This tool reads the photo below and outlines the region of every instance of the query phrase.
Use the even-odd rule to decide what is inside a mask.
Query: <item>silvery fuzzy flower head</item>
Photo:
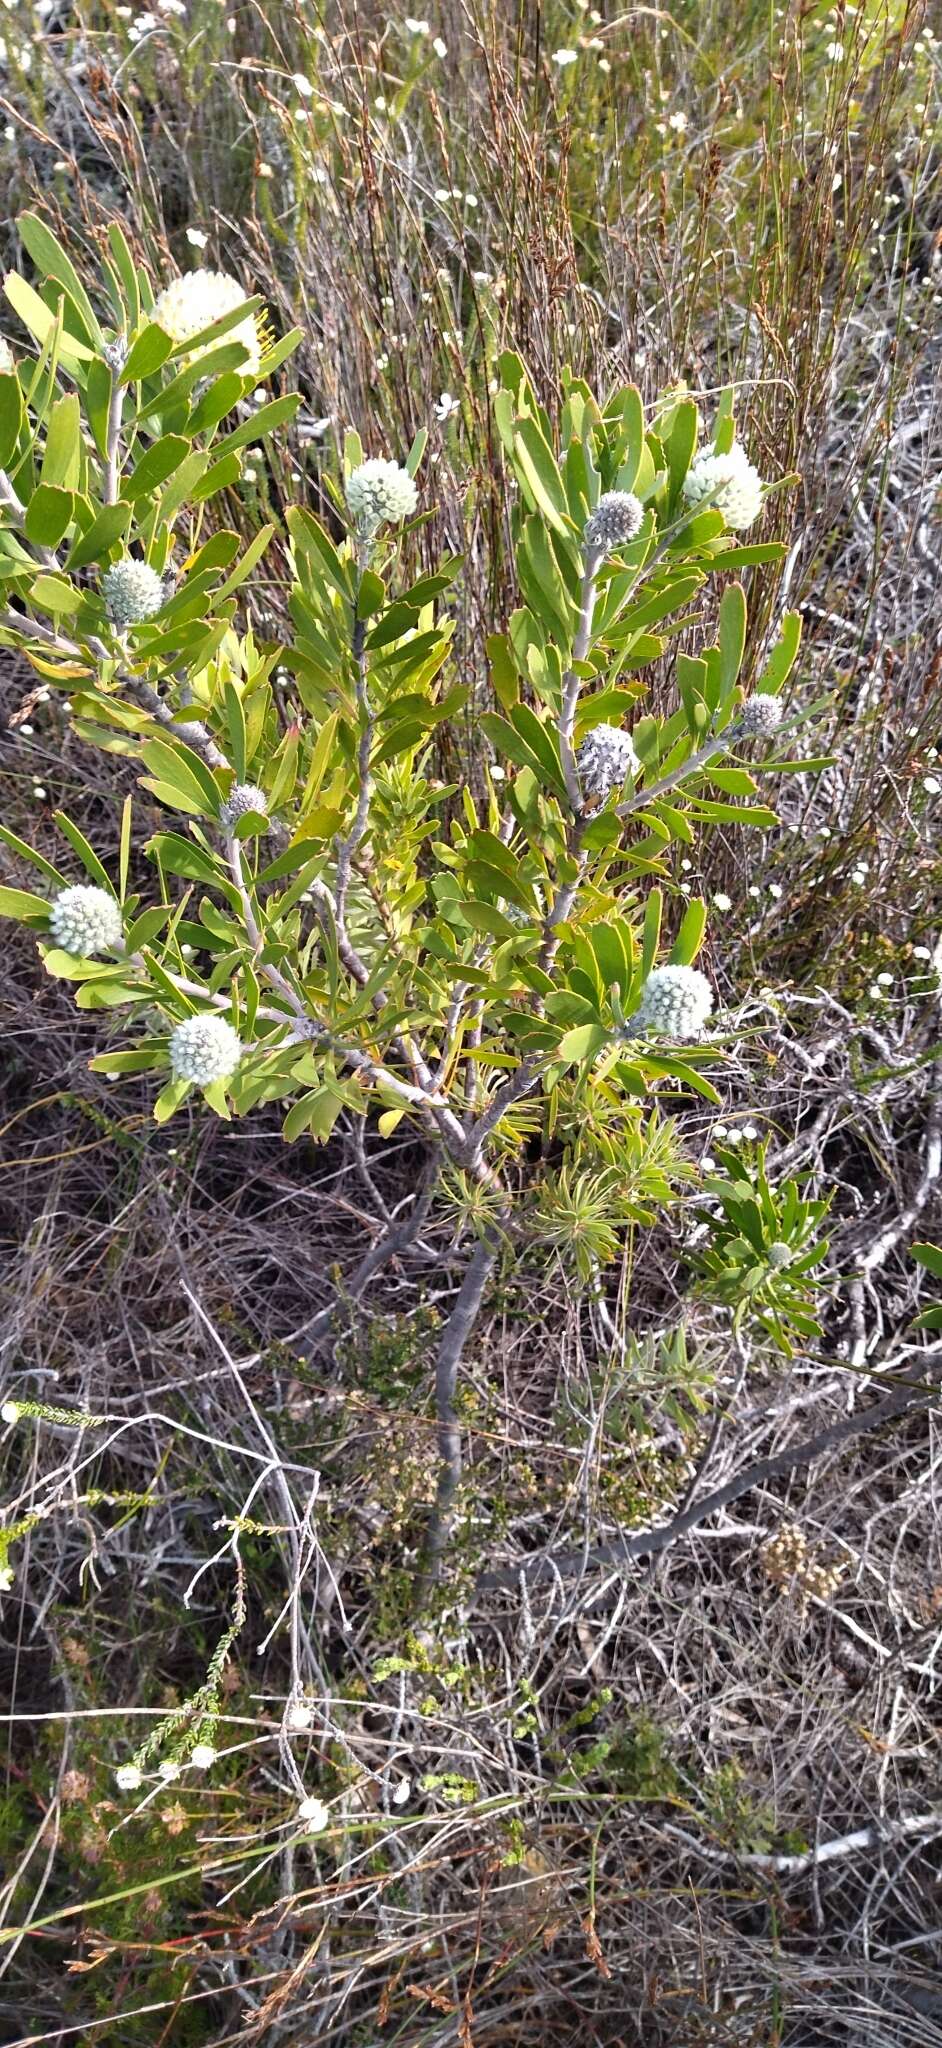
[[[301,1799],[298,1808],[298,1818],[306,1823],[308,1831],[314,1833],[323,1831],[328,1825],[330,1819],[329,1810],[325,1804],[313,1794]]]
[[[792,1250],[788,1244],[782,1241],[774,1241],[767,1251],[767,1263],[771,1268],[781,1270],[791,1265],[793,1256]]]
[[[762,738],[771,737],[780,725],[783,715],[783,707],[780,698],[764,693],[756,693],[746,700],[737,715],[738,724],[743,734]]]
[[[115,1772],[115,1780],[119,1789],[123,1791],[134,1791],[140,1788],[143,1780],[142,1773],[139,1767],[134,1764],[126,1764],[117,1768]]]
[[[761,513],[763,501],[762,481],[741,443],[735,442],[729,452],[721,455],[710,449],[696,456],[683,482],[683,495],[693,511],[699,506],[720,511],[728,528],[737,531],[748,528]]]
[[[148,620],[160,611],[165,600],[164,580],[149,564],[126,557],[105,571],[102,581],[102,588],[112,621],[119,630]]]
[[[637,776],[641,766],[630,735],[615,726],[599,725],[590,731],[578,750],[577,767],[583,786],[587,793],[604,800],[614,792],[621,789],[629,775]]]
[[[4,338],[0,337],[0,374],[12,374],[15,368],[15,360],[11,348]]]
[[[173,1759],[165,1759],[158,1766],[158,1776],[165,1783],[175,1782],[181,1776],[181,1765]]]
[[[632,492],[612,491],[602,495],[595,510],[586,522],[583,537],[586,547],[610,552],[635,538],[640,529],[644,516],[642,503]]]
[[[129,352],[127,338],[123,335],[118,335],[114,340],[105,343],[102,348],[102,356],[108,367],[117,373],[123,368]]]
[[[179,347],[245,302],[249,295],[239,281],[224,273],[208,269],[197,269],[172,281],[157,297],[150,317]],[[219,343],[206,343],[187,352],[182,360],[191,364],[211,348],[236,341],[246,350],[246,361],[238,367],[241,375],[257,377],[262,364],[265,338],[264,323],[253,311],[226,333]]]
[[[93,885],[78,884],[62,890],[55,899],[50,912],[50,931],[57,944],[65,951],[80,958],[89,958],[99,953],[122,950],[124,941],[123,924],[120,906],[107,890]]]
[[[236,1031],[226,1019],[213,1013],[192,1015],[176,1026],[170,1037],[169,1048],[171,1067],[175,1078],[203,1086],[227,1079],[237,1070],[242,1054],[242,1046]]]
[[[644,986],[640,1006],[628,1022],[629,1035],[660,1035],[683,1041],[692,1041],[700,1038],[713,1006],[713,994],[709,982],[699,970],[686,966],[669,964],[653,970]]]
[[[230,829],[244,816],[250,812],[257,812],[267,816],[267,800],[264,792],[256,785],[235,783],[231,789],[228,797],[220,808],[220,821],[226,829]]]
[[[217,1751],[213,1745],[201,1742],[196,1744],[190,1754],[188,1761],[197,1768],[210,1768],[217,1758]]]
[[[418,500],[418,493],[413,479],[407,470],[395,463],[384,459],[370,459],[351,471],[346,486],[347,503],[358,530],[365,535],[373,534],[384,521],[399,523],[415,511]]]

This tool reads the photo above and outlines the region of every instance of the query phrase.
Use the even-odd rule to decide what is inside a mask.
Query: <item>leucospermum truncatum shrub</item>
[[[290,355],[296,336],[270,343],[258,305],[216,272],[156,284],[134,265],[117,225],[109,230],[109,263],[89,292],[44,225],[29,215],[20,227],[39,285],[11,276],[4,289],[33,346],[0,376],[2,642],[24,651],[45,683],[67,691],[82,739],[128,756],[164,822],[146,841],[155,889],[128,895],[129,819],[116,877],[64,816],[61,872],[2,827],[7,850],[38,871],[36,889],[6,888],[0,907],[36,930],[48,971],[73,983],[80,1007],[125,1018],[124,1043],[92,1062],[107,1074],[154,1071],[157,1118],[168,1119],[193,1089],[223,1118],[282,1101],[285,1138],[327,1139],[341,1110],[376,1118],[381,1136],[409,1124],[476,1232],[459,1314],[443,1326],[437,1380],[441,1483],[429,1533],[428,1572],[435,1572],[453,1515],[461,1452],[453,1399],[462,1345],[501,1249],[539,1237],[539,1217],[570,1218],[580,1272],[616,1252],[621,1227],[653,1220],[683,1166],[659,1097],[717,1096],[704,1070],[722,1054],[706,1042],[713,988],[694,964],[706,932],[706,905],[682,899],[671,882],[671,846],[716,823],[761,829],[775,823],[743,758],[775,734],[779,694],[798,651],[798,618],[789,614],[745,704],[746,601],[731,572],[781,556],[777,544],[739,545],[734,534],[761,513],[763,487],[736,439],[728,394],[705,445],[694,401],[669,394],[649,425],[633,386],[599,403],[582,382],[566,380],[556,434],[516,355],[505,354],[493,413],[517,493],[514,536],[520,606],[489,646],[493,702],[476,720],[477,780],[447,789],[429,773],[434,734],[465,711],[469,687],[450,667],[451,619],[438,608],[461,574],[460,559],[411,575],[408,523],[420,506],[421,435],[404,460],[369,456],[351,433],[330,521],[291,507],[281,539],[292,579],[288,644],[259,640],[240,618],[240,594],[275,535],[265,526],[240,557],[238,536],[203,513],[240,477],[246,449],[291,420],[297,397],[249,405],[256,383]],[[678,700],[666,717],[648,711],[646,676],[671,637]],[[715,642],[683,638],[683,626],[718,569],[724,577]],[[516,1170],[523,1141],[541,1121],[554,1131],[553,1163],[523,1178]]]

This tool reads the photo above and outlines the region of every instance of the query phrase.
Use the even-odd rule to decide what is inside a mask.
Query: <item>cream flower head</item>
[[[693,511],[700,507],[719,510],[728,528],[735,531],[746,529],[760,516],[763,502],[762,480],[741,443],[736,442],[725,455],[709,449],[696,456],[684,480],[681,493]]]
[[[221,272],[199,268],[174,280],[157,296],[150,318],[166,332],[178,347],[190,341],[208,327],[243,303],[249,295],[237,279]],[[206,343],[185,353],[184,361],[192,363],[218,345],[238,340],[246,351],[246,361],[241,367],[241,374],[256,377],[261,369],[266,339],[264,320],[253,311],[223,336],[220,343]]]

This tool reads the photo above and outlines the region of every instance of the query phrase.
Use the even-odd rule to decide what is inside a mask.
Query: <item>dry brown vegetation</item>
[[[100,1427],[21,1423],[4,1434],[4,1526],[24,1524],[0,1621],[6,1744],[0,2028],[12,2045],[330,2043],[342,2048],[496,2048],[500,2042],[705,2048],[935,2048],[941,2043],[939,1750],[938,1336],[912,1326],[934,1295],[909,1246],[942,1233],[939,988],[940,482],[939,52],[919,7],[735,15],[718,6],[586,13],[448,0],[429,19],[449,58],[369,6],[236,12],[202,1],[129,52],[126,21],[107,4],[54,10],[26,79],[6,57],[12,139],[0,146],[11,210],[39,201],[81,255],[114,211],[155,272],[190,261],[187,225],[306,337],[294,369],[317,430],[275,446],[227,517],[245,526],[301,495],[317,505],[345,423],[378,451],[430,426],[436,503],[421,545],[464,552],[456,660],[483,693],[485,640],[512,605],[505,478],[488,419],[488,382],[498,344],[519,348],[548,400],[567,361],[599,388],[635,376],[647,396],[681,378],[705,398],[732,378],[762,473],[801,475],[773,504],[786,562],[755,572],[750,601],[763,627],[788,603],[804,613],[801,752],[824,765],[780,779],[781,828],[759,840],[717,833],[689,883],[731,903],[713,917],[710,970],[739,1025],[720,1110],[684,1109],[683,1146],[697,1165],[725,1122],[770,1175],[832,1200],[817,1341],[787,1357],[690,1286],[694,1188],[676,1226],[629,1232],[601,1300],[579,1291],[562,1251],[500,1276],[469,1358],[461,1399],[469,1470],[456,1571],[434,1619],[416,1627],[409,1590],[435,1474],[428,1360],[460,1271],[452,1213],[433,1210],[419,1238],[306,1358],[298,1336],[416,1184],[414,1151],[346,1121],[326,1149],[283,1146],[274,1113],[226,1127],[195,1108],[156,1128],[148,1085],[88,1073],[97,1031],[39,971],[29,936],[4,934],[2,1093],[3,1396],[96,1416]],[[5,822],[52,854],[54,799],[109,857],[128,769],[85,747],[29,669],[1,653]],[[215,1770],[163,1788],[129,1821],[112,1773],[149,1723],[193,1694],[232,1621]],[[332,1805],[329,1833],[303,1837],[296,1800],[315,1787]],[[283,1732],[293,1668],[312,1708],[308,1728]],[[728,1493],[656,1547],[637,1537]],[[260,625],[284,623],[278,586],[259,593]],[[595,36],[598,50],[560,68],[551,53]],[[472,715],[463,758],[442,771],[475,775]],[[909,1380],[913,1397],[894,1414],[877,1406]]]

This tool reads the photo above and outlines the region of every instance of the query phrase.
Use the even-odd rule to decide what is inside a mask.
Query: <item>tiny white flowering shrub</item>
[[[81,738],[133,761],[149,809],[165,816],[143,845],[155,887],[129,894],[130,816],[116,876],[64,815],[62,871],[0,827],[9,854],[38,870],[36,889],[4,888],[0,909],[35,930],[49,973],[72,984],[83,1010],[108,1013],[113,1044],[92,1062],[109,1075],[154,1073],[156,1117],[168,1119],[194,1090],[223,1118],[282,1102],[285,1138],[327,1140],[341,1111],[375,1119],[382,1137],[407,1124],[428,1150],[431,1186],[462,1210],[476,1241],[457,1314],[444,1326],[436,1381],[442,1478],[428,1543],[433,1570],[450,1523],[461,1460],[453,1396],[463,1343],[501,1249],[571,1235],[582,1274],[618,1254],[620,1230],[668,1204],[683,1161],[661,1096],[718,1099],[706,1069],[720,1058],[727,1019],[696,959],[707,935],[707,906],[677,890],[669,850],[717,824],[763,829],[776,821],[757,791],[800,633],[792,613],[763,659],[750,647],[740,569],[781,556],[777,543],[739,544],[735,534],[761,514],[765,489],[735,436],[730,394],[721,398],[707,438],[693,399],[668,393],[651,421],[630,385],[599,402],[582,382],[565,381],[556,432],[517,355],[502,356],[493,419],[516,490],[514,541],[520,601],[504,633],[490,640],[492,701],[468,713],[469,683],[451,666],[451,598],[461,559],[414,573],[407,524],[435,490],[420,480],[424,435],[403,458],[368,458],[350,433],[329,517],[290,507],[279,543],[291,567],[290,631],[263,641],[239,619],[240,595],[275,535],[265,526],[240,556],[237,534],[205,523],[204,507],[240,478],[247,451],[292,418],[296,396],[252,403],[258,379],[284,362],[298,337],[270,341],[261,309],[233,281],[208,272],[154,286],[112,230],[109,266],[90,295],[47,230],[30,215],[20,225],[41,289],[8,278],[6,295],[50,367],[41,379],[27,360],[0,373],[1,637],[66,693]],[[443,725],[471,720],[477,756],[460,788],[432,774],[433,741]],[[670,638],[677,698],[664,714],[651,711],[646,682]],[[518,1160],[536,1118],[554,1131],[554,1161],[523,1177]],[[683,627],[722,571],[715,640]]]

